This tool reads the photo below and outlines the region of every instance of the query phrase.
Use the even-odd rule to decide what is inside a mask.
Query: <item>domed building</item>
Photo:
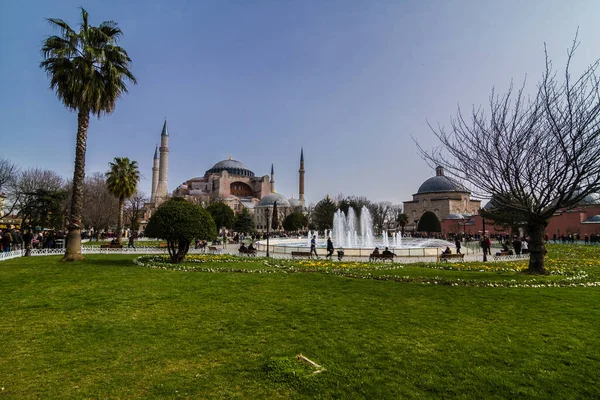
[[[184,197],[188,200],[205,206],[217,201],[225,202],[236,214],[247,208],[254,216],[257,229],[266,229],[266,211],[272,209],[276,201],[281,222],[289,214],[296,211],[305,213],[306,209],[304,202],[304,163],[303,150],[301,150],[299,177],[299,191],[300,199],[288,199],[283,195],[275,192],[274,166],[271,166],[271,175],[258,176],[243,163],[232,158],[218,162],[205,172],[204,176],[192,178],[181,185],[174,191],[173,195]]]
[[[418,221],[424,213],[429,211],[434,213],[440,221],[449,218],[456,219],[460,216],[463,219],[469,219],[472,215],[477,214],[481,204],[481,200],[475,200],[471,199],[471,193],[459,183],[444,175],[444,168],[439,165],[436,169],[436,175],[423,182],[419,188],[416,194],[413,194],[413,200],[403,202],[404,206],[404,213],[408,215],[409,219],[408,229],[415,229]]]
[[[286,215],[292,212],[306,212],[304,196],[304,161],[303,150],[301,148],[299,176],[299,199],[288,199],[284,196],[275,192],[274,168],[271,164],[271,176],[266,175],[258,176],[243,163],[230,157],[215,164],[201,176],[192,178],[181,184],[172,192],[174,196],[182,197],[189,201],[206,207],[210,204],[216,202],[224,202],[237,214],[246,208],[257,219],[264,218],[267,209],[272,209],[276,200],[282,221]],[[150,200],[144,207],[144,215],[141,219],[142,230],[154,211],[165,201],[169,198],[168,191],[168,173],[169,135],[165,118],[161,135],[161,146],[156,148],[154,153],[152,173],[152,186]],[[266,224],[255,221],[257,226],[262,225],[266,229]],[[259,215],[253,211],[256,207],[261,210]]]
[[[277,212],[279,223],[281,224],[287,215],[291,214],[292,212],[296,211],[287,198],[282,194],[274,192],[262,198],[258,204],[254,209],[254,218],[257,230],[265,230],[273,217],[273,210],[276,202],[277,206]]]

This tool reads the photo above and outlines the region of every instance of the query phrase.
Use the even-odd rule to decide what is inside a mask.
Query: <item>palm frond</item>
[[[80,7],[81,14],[82,20],[80,27],[82,32],[85,33],[87,32],[89,27],[88,20],[89,15],[87,11],[82,7]]]
[[[131,60],[124,49],[116,45],[116,40],[123,34],[114,21],[105,21],[97,27],[89,25],[88,14],[86,10],[81,7],[81,30],[78,34],[70,28],[65,22],[59,19],[48,19],[51,23],[61,29],[61,36],[50,36],[43,41],[41,49],[44,59],[40,65],[50,77],[50,86],[69,109],[79,110],[84,109],[98,116],[112,112],[118,99],[123,93],[127,93],[126,81],[137,82],[130,69]]]
[[[50,24],[51,25],[56,26],[61,29],[61,33],[66,36],[68,34],[75,34],[75,32],[67,23],[60,19],[54,18],[48,18],[47,20]]]

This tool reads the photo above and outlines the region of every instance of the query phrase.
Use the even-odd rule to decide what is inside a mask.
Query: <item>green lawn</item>
[[[0,265],[0,398],[29,399],[134,398],[365,398],[369,399],[460,398],[471,399],[494,398],[600,398],[600,287],[531,287],[533,282],[568,284],[574,275],[579,283],[600,281],[597,250],[582,246],[550,246],[549,268],[563,271],[558,275],[536,278],[509,271],[515,264],[497,264],[488,271],[461,263],[452,270],[430,269],[431,265],[376,267],[347,263],[345,267],[256,260],[219,262],[216,256],[187,266],[192,272],[148,268],[133,264],[134,256],[88,256],[88,262],[61,265],[56,257],[33,257],[3,261]],[[317,375],[293,359],[300,352],[326,369]],[[478,287],[477,283],[507,282],[513,279],[530,287]],[[410,277],[398,283],[393,277]],[[249,272],[200,272],[214,270]]]

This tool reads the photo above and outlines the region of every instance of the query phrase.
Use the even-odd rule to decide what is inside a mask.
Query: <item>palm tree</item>
[[[88,12],[81,7],[82,20],[78,33],[62,20],[53,18],[47,19],[51,25],[60,29],[61,36],[49,36],[43,41],[41,50],[44,59],[40,64],[50,78],[50,87],[67,108],[78,112],[78,121],[72,193],[66,252],[63,261],[73,261],[83,259],[81,252],[81,240],[83,197],[83,192],[85,173],[85,164],[86,142],[90,113],[98,117],[113,112],[117,100],[123,93],[127,93],[126,80],[137,83],[135,78],[129,70],[130,59],[126,51],[116,44],[123,33],[114,21],[103,21],[97,28],[88,24]]]
[[[404,213],[399,213],[401,214],[398,214],[396,221],[401,227],[401,235],[404,236],[404,229],[406,225],[408,222],[408,215]]]
[[[130,161],[127,157],[123,158],[116,157],[113,162],[109,162],[110,171],[106,173],[107,183],[108,188],[111,194],[119,199],[119,209],[117,229],[117,239],[119,244],[122,245],[123,219],[125,200],[133,195],[136,191],[140,176],[137,163],[136,161]]]

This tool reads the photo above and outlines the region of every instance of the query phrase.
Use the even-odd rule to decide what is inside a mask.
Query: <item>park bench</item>
[[[395,254],[391,253],[392,254],[371,254],[369,257],[369,261],[373,261],[380,260],[385,261],[390,260],[388,261],[393,262],[393,257],[394,259]]]
[[[245,248],[247,249],[241,249],[240,247],[239,252],[240,254],[244,254],[250,256],[256,256],[257,250],[255,249],[251,249]]]
[[[123,245],[117,244],[104,244],[100,245],[100,248],[123,248]]]
[[[438,262],[440,262],[444,261],[448,262],[452,260],[456,260],[463,261],[464,259],[464,254],[458,253],[460,254],[440,254],[438,257]]]
[[[311,256],[310,252],[302,251],[293,251],[292,250],[291,255],[292,258],[303,257],[311,258]]]
[[[220,253],[221,251],[222,250],[214,246],[208,246],[208,251],[211,253]]]

